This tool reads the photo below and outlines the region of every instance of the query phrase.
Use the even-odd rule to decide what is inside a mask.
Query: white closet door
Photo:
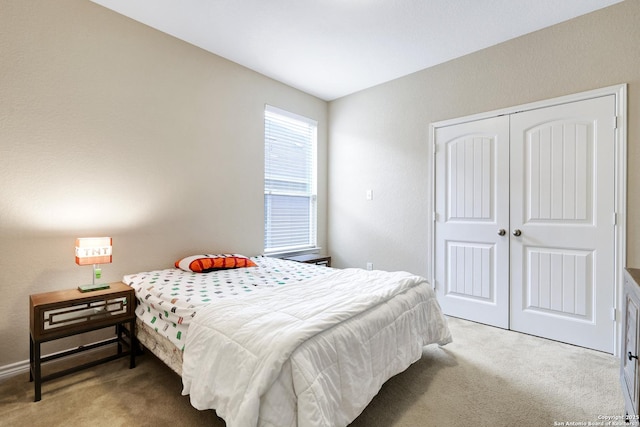
[[[511,115],[510,199],[511,245],[511,329],[607,352],[613,352],[614,262],[615,240],[614,224],[615,170],[614,95]]]
[[[435,274],[436,290],[440,304],[446,314],[508,329],[509,314],[509,118],[505,116],[486,119],[437,129],[435,135],[436,155],[436,181]]]

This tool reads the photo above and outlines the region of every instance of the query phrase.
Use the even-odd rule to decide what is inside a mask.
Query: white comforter
[[[214,409],[226,422],[228,427],[279,426],[344,426],[354,420],[377,393],[384,382],[420,358],[423,346],[432,343],[446,344],[452,339],[432,290],[424,279],[405,273],[388,273],[347,268],[294,286],[287,286],[236,299],[217,301],[199,312],[190,325],[184,352],[183,373],[183,394],[189,394],[193,407],[200,409]]]

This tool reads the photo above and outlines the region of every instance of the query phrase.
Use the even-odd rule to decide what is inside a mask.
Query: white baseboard
[[[29,372],[29,360],[22,361],[0,367],[0,383],[7,379],[21,374]]]

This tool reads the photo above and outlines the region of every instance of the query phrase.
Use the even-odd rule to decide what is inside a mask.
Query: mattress
[[[181,377],[182,373],[183,355],[183,350],[179,349],[167,338],[160,335],[152,328],[143,322],[140,318],[136,318],[136,335],[138,342],[142,345]]]

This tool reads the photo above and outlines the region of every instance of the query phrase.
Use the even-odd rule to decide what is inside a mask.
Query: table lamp
[[[90,238],[76,238],[75,257],[76,265],[93,265],[93,279],[91,285],[82,285],[77,288],[82,292],[87,292],[96,290],[109,288],[109,284],[96,284],[96,279],[101,279],[101,270],[98,265],[112,262],[112,238],[108,237],[94,237]]]

